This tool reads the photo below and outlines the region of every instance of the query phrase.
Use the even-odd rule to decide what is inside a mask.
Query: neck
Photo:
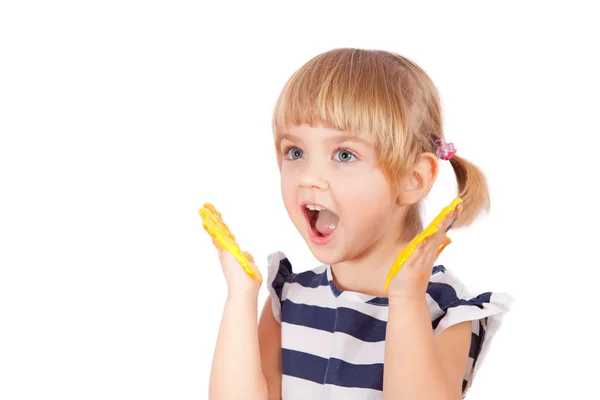
[[[354,258],[331,266],[335,284],[342,290],[353,291],[379,297],[388,297],[383,290],[387,275],[400,250],[406,246],[408,242],[394,239],[386,241],[384,237],[377,241],[361,254]]]

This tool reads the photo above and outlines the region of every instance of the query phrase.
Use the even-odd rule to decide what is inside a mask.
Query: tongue
[[[326,236],[333,232],[336,228],[339,221],[339,217],[335,214],[328,210],[323,210],[318,213],[318,217],[315,226],[316,229],[321,235]]]

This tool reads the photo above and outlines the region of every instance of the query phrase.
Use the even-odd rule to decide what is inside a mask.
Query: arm
[[[401,252],[405,264],[393,278],[388,288],[389,310],[386,334],[383,393],[386,400],[395,399],[423,400],[427,399],[446,400],[460,400],[462,396],[462,383],[468,360],[471,338],[471,322],[464,322],[448,328],[434,338],[426,295],[435,259],[448,243],[446,233],[463,209],[456,201],[443,210],[425,230],[416,238],[422,240],[416,248],[411,246],[408,253]]]
[[[225,305],[212,365],[209,390],[209,396],[210,400],[249,399],[267,400],[267,384],[262,371],[258,340],[257,319],[257,312],[258,290],[251,289],[247,290],[234,290],[229,292]]]
[[[424,296],[422,299],[390,299],[386,336],[384,378],[384,399],[421,399],[460,400],[462,395],[462,382],[467,364],[471,338],[471,321],[465,322],[450,327],[434,338],[427,302]]]
[[[266,379],[268,391],[268,400],[281,400],[282,363],[281,358],[281,327],[273,315],[271,306],[272,298],[268,297],[264,305],[259,324],[258,334],[263,373]]]
[[[213,358],[209,387],[209,399],[214,400],[246,399],[266,400],[268,395],[266,379],[262,369],[257,324],[257,300],[262,277],[250,254],[241,250],[235,239],[223,221],[221,216],[212,205],[207,203],[200,211],[203,221],[203,226],[211,236],[214,244],[218,251],[219,259],[227,282],[228,292]]]

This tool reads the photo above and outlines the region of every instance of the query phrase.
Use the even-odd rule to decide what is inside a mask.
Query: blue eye
[[[289,147],[284,153],[284,155],[288,157],[289,159],[294,160],[302,157],[303,155],[303,151],[300,149],[296,147]]]
[[[334,154],[338,155],[339,153],[339,157],[337,157],[337,160],[341,162],[347,163],[355,160],[357,158],[351,152],[345,149],[340,149]]]

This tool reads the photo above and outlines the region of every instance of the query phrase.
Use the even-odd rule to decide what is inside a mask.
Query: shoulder
[[[308,290],[317,288],[328,284],[326,265],[322,265],[315,268],[298,273],[294,272],[294,267],[286,255],[281,251],[276,251],[269,254],[268,259],[267,286],[271,299],[273,315],[279,323],[281,319],[281,310],[283,303],[287,298],[290,292],[303,295],[301,294]]]
[[[470,326],[471,334],[468,365],[464,375],[463,390],[469,387],[489,347],[491,340],[496,334],[502,324],[505,314],[509,311],[514,298],[507,293],[486,291],[487,292],[472,292],[459,280],[457,276],[442,265],[434,266],[427,290],[427,297],[434,334],[440,340],[453,343],[456,336],[463,335],[464,329],[468,331]],[[439,336],[443,331],[448,331],[445,335],[441,335],[443,339]],[[471,322],[466,326],[465,322]],[[462,325],[459,329],[458,325]]]
[[[278,296],[280,299],[281,297],[280,289],[281,290],[285,282],[288,282],[295,277],[291,263],[285,254],[281,251],[275,251],[277,252],[270,253],[267,258],[268,261],[267,280],[268,287],[279,291]]]
[[[441,310],[447,310],[451,308],[463,306],[470,306],[479,309],[499,307],[507,310],[512,302],[512,297],[507,294],[488,291],[484,292],[473,292],[450,270],[445,265],[437,265],[433,269],[428,285],[427,294]]]
[[[292,263],[282,251],[277,251],[269,254],[268,259],[267,283],[269,287],[278,290],[282,288],[285,283],[296,283],[306,287],[311,287],[320,285],[327,276],[326,265],[321,265],[316,267],[299,273],[295,272]]]

